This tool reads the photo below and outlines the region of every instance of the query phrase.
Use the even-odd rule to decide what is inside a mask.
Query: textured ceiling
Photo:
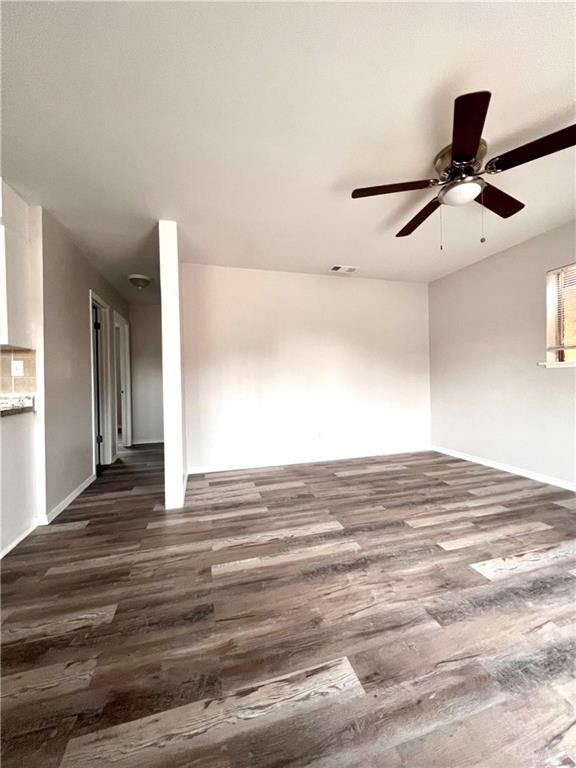
[[[574,5],[569,3],[161,3],[3,3],[3,170],[6,180],[31,201],[52,210],[108,276],[126,293],[125,276],[132,271],[158,272],[152,232],[157,218],[176,219],[180,226],[182,259],[198,263],[322,273],[333,263],[357,264],[361,276],[427,281],[562,224],[574,216],[575,150],[568,150],[500,175],[493,182],[526,203],[526,208],[509,221],[485,213],[486,244],[480,245],[480,205],[443,209],[444,250],[439,252],[439,216],[431,217],[411,238],[395,239],[394,234],[432,195],[427,191],[351,201],[352,187],[428,177],[435,153],[450,140],[453,100],[459,93],[486,88],[494,93],[485,130],[491,156],[574,121]]]

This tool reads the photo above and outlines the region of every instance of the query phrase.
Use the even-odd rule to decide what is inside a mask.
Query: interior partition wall
[[[184,501],[186,477],[185,447],[183,430],[184,418],[182,376],[180,290],[178,244],[178,235],[176,222],[163,220],[158,224],[161,292],[162,346],[163,416],[165,471],[165,509],[182,508]]]

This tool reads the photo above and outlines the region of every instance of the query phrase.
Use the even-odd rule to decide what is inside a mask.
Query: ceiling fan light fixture
[[[465,205],[476,199],[480,194],[484,186],[484,182],[480,179],[474,178],[467,178],[465,179],[458,179],[445,185],[441,190],[438,196],[439,201],[444,205],[455,206]]]

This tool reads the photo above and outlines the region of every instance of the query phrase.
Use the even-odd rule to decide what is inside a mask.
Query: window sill
[[[576,362],[559,362],[553,363],[541,362],[536,363],[539,367],[550,368],[576,368]]]

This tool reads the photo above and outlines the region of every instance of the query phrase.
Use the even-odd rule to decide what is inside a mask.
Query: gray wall
[[[148,304],[131,304],[130,309],[131,363],[132,371],[132,417],[133,443],[163,441],[162,366],[162,345],[161,306]]]
[[[560,370],[537,367],[537,362],[545,360],[546,332],[546,271],[575,260],[574,225],[567,225],[528,241],[430,284],[431,399],[433,445],[568,482],[576,482],[576,368]]]
[[[68,232],[45,210],[43,216],[45,371],[46,419],[47,514],[92,474],[92,424],[89,290],[93,290],[114,309],[127,318],[128,310],[126,303],[86,259],[81,251],[71,242]],[[112,344],[113,323],[109,324]]]

